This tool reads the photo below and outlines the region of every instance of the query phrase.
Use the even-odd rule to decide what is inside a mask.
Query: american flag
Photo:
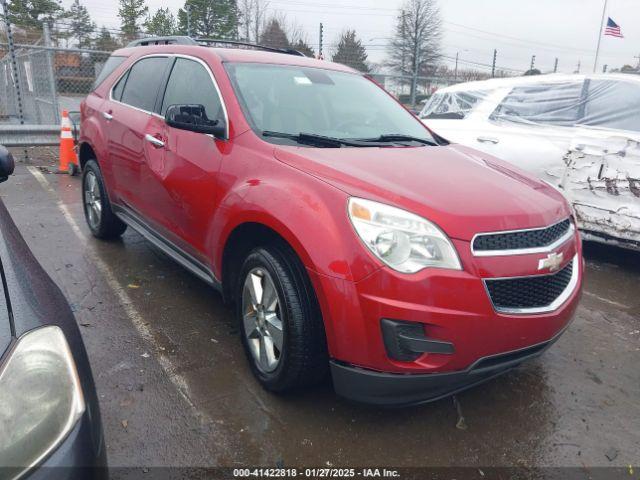
[[[624,38],[624,37],[621,32],[620,26],[617,24],[609,17],[607,23],[607,25],[605,31],[605,36],[611,36],[619,38]]]

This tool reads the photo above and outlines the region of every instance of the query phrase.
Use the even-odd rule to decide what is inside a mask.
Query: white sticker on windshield
[[[312,84],[311,80],[307,77],[294,77],[294,80],[296,84],[301,85],[310,85]]]

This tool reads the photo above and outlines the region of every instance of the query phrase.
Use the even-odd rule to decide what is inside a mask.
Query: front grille
[[[549,306],[566,290],[572,276],[574,259],[561,270],[554,274],[537,276],[500,279],[488,279],[484,281],[491,300],[497,311],[507,311],[545,308]]]
[[[565,235],[570,228],[571,224],[570,220],[567,219],[546,228],[489,234],[481,234],[476,236],[473,242],[473,251],[478,252],[539,248],[549,246]]]

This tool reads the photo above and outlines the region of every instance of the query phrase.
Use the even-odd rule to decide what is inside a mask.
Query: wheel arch
[[[94,159],[97,161],[96,153],[94,149],[90,143],[86,141],[79,143],[78,154],[79,164],[81,169],[84,169],[85,165],[90,159]]]
[[[283,225],[273,219],[269,221],[253,219],[240,222],[230,229],[221,252],[218,265],[220,265],[219,272],[224,300],[230,303],[233,299],[233,290],[238,279],[238,266],[244,257],[254,248],[276,244],[289,248],[298,258],[304,267],[314,268],[310,256],[296,237]]]

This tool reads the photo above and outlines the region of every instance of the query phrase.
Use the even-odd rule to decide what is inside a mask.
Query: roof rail
[[[133,47],[155,45],[199,45],[196,41],[190,37],[186,36],[155,36],[134,40],[127,44],[127,47]]]
[[[203,44],[209,46],[216,44],[221,45],[246,46],[256,49],[285,54],[306,57],[303,53],[294,49],[288,48],[276,48],[253,43],[234,40],[203,38],[192,39],[199,44]]]

